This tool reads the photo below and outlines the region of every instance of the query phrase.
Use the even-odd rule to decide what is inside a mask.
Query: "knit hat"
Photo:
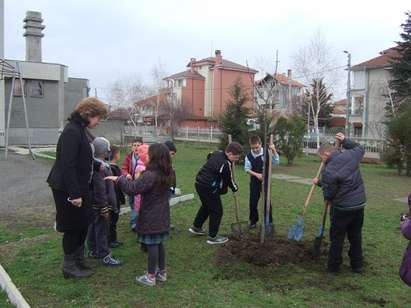
[[[177,151],[177,150],[173,142],[169,140],[165,142],[164,143],[164,144],[168,149],[171,153],[171,151],[176,153]]]
[[[108,158],[110,150],[110,143],[106,138],[102,137],[98,137],[93,140],[94,151],[94,156],[97,158],[104,158],[104,159]]]

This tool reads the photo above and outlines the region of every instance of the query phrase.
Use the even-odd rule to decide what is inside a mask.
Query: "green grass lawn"
[[[166,246],[169,281],[154,288],[143,287],[135,283],[135,276],[143,273],[146,268],[146,255],[139,251],[134,235],[128,230],[128,217],[121,217],[119,229],[119,238],[126,243],[112,252],[126,263],[120,268],[104,268],[95,261],[91,262],[95,268],[95,275],[85,280],[63,280],[61,273],[62,252],[61,247],[61,235],[50,229],[0,230],[0,261],[30,304],[34,307],[239,307],[335,306],[340,307],[365,306],[379,306],[404,307],[408,305],[409,288],[401,282],[398,276],[398,269],[407,242],[399,233],[399,214],[407,210],[407,206],[391,199],[406,196],[411,189],[411,178],[397,176],[395,171],[379,165],[364,165],[362,169],[368,196],[363,237],[366,272],[362,276],[350,273],[345,250],[345,260],[342,273],[336,277],[326,274],[324,260],[308,266],[288,265],[262,268],[238,260],[224,265],[216,265],[216,253],[219,248],[207,246],[204,238],[191,236],[187,231],[199,206],[198,200],[177,207],[172,210],[172,223],[177,226]],[[273,180],[273,213],[277,236],[285,238],[288,225],[294,224],[310,186]],[[184,193],[194,192],[194,178],[211,148],[206,145],[202,146],[178,144],[178,152],[174,162],[177,174],[178,185]],[[320,191],[316,191],[306,218],[305,240],[312,240],[317,232],[323,208]],[[301,157],[293,167],[282,166],[275,168],[273,172],[309,177],[314,175],[319,164],[317,157]],[[241,214],[242,221],[248,218],[248,178],[239,165],[237,175],[240,188]],[[228,194],[224,198],[224,213],[221,232],[227,234],[234,219],[232,195]],[[5,301],[0,293],[0,305]]]

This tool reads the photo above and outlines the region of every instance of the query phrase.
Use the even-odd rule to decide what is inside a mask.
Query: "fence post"
[[[186,140],[190,139],[188,137],[188,125],[186,128]]]
[[[200,136],[200,128],[198,125],[197,130],[197,135],[199,139]]]
[[[210,143],[212,143],[213,137],[213,127],[211,124],[210,129]]]

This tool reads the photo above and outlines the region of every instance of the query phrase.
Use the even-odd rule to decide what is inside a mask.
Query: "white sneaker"
[[[217,244],[222,244],[228,242],[228,238],[223,236],[217,235],[214,237],[210,237],[209,235],[207,242],[207,243],[212,245]]]
[[[157,271],[156,276],[156,281],[162,282],[166,282],[167,280],[167,274],[165,270],[161,271]]]
[[[156,285],[156,278],[154,277],[150,277],[150,275],[146,274],[145,275],[138,277],[136,277],[136,282],[138,282],[146,286],[148,286],[152,287]]]

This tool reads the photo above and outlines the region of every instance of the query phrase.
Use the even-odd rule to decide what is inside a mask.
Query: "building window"
[[[362,115],[363,111],[363,105],[364,97],[362,96],[358,96],[354,97],[354,100],[352,108],[353,109],[351,114],[354,115]]]
[[[30,96],[33,97],[43,97],[44,95],[44,85],[43,81],[37,80],[31,80],[30,83]]]
[[[13,96],[22,96],[22,89],[21,84],[19,79],[15,79],[14,84],[13,92]],[[23,86],[25,97],[27,94],[25,83],[25,80],[23,80]]]

